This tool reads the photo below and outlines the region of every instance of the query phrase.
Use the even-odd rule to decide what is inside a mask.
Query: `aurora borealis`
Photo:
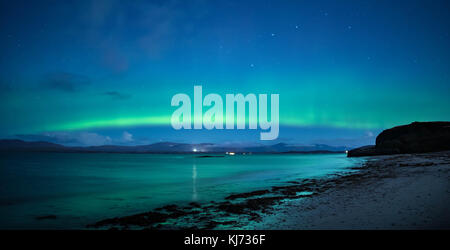
[[[295,143],[321,143],[358,145],[375,140],[373,135],[386,128],[415,121],[450,120],[450,36],[449,1],[196,1],[0,1],[0,16],[0,137],[29,139],[96,135],[100,139],[74,142],[79,144],[128,143],[135,144],[161,141],[204,142],[257,142],[259,131],[172,131],[169,119],[174,109],[169,102],[176,93],[193,93],[193,85],[202,85],[205,92],[224,95],[228,93],[280,93],[280,141]]]

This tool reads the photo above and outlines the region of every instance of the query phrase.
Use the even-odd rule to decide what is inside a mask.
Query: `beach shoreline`
[[[325,191],[310,199],[298,200],[291,200],[276,210],[274,214],[266,216],[262,221],[253,224],[251,229],[375,229],[450,229],[450,216],[448,212],[450,207],[450,151],[434,153],[382,156],[371,157],[357,173],[344,177],[331,189]]]
[[[332,175],[319,179],[307,179],[268,189],[230,195],[223,201],[205,204],[191,203],[187,206],[170,205],[148,212],[129,216],[106,219],[87,226],[92,229],[243,229],[420,229],[450,229],[450,216],[447,212],[450,205],[450,151],[433,153],[394,155],[369,157],[365,163],[344,173]]]

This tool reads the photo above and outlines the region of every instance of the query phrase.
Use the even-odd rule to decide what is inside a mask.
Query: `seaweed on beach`
[[[259,196],[264,195],[270,193],[270,191],[268,190],[257,190],[259,191],[247,192],[248,193],[233,194],[226,197],[224,198],[227,200],[233,200],[241,198],[246,198],[254,196]]]
[[[294,182],[288,182],[287,185],[274,186],[269,189],[259,190],[244,193],[234,194],[225,197],[223,201],[212,201],[206,204],[201,204],[196,202],[192,202],[183,207],[173,204],[161,207],[149,212],[134,215],[103,220],[87,226],[93,228],[127,229],[132,226],[138,227],[144,229],[213,229],[219,227],[226,227],[231,228],[240,227],[247,224],[252,221],[259,221],[264,215],[272,212],[274,207],[288,200],[312,197],[328,191],[347,187],[363,185],[380,179],[396,177],[395,167],[429,167],[433,165],[428,162],[414,162],[408,161],[404,162],[399,159],[393,159],[397,156],[392,156],[391,163],[381,160],[387,164],[380,164],[375,161],[367,161],[362,166],[345,173],[337,174],[318,179],[306,179]],[[449,162],[449,156],[442,158],[442,162]]]

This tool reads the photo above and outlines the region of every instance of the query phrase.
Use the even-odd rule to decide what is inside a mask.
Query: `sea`
[[[347,158],[345,153],[325,154],[274,154],[232,155],[218,154],[207,157],[203,154],[119,154],[97,153],[53,153],[29,152],[27,153],[0,153],[0,229],[84,229],[88,225],[103,219],[130,215],[147,211],[170,204],[183,205],[191,202],[204,203],[223,200],[227,195],[265,189],[275,186],[284,185],[307,178],[322,178],[333,174],[351,171],[352,167],[362,164],[363,158]]]

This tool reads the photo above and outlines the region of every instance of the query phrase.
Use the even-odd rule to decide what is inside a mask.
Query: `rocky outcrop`
[[[364,146],[359,148],[353,149],[347,152],[347,157],[365,156],[371,156],[378,155],[377,151],[376,153],[375,145],[371,145],[367,146]]]
[[[347,155],[348,157],[382,155],[413,153],[420,153],[441,151],[450,150],[450,122],[415,122],[408,125],[400,126],[385,130],[376,137],[376,145],[372,146],[366,146],[350,150]]]

